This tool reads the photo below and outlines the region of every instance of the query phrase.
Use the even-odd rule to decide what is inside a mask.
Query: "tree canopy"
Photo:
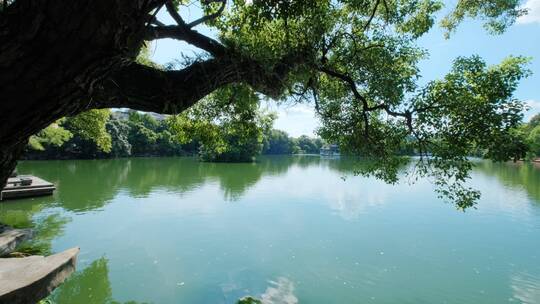
[[[182,114],[175,116],[172,120],[174,132],[184,144],[194,141],[201,142],[200,153],[201,159],[209,161],[251,161],[262,151],[263,133],[272,126],[274,118],[273,114],[265,114],[259,110],[258,96],[252,90],[245,86],[229,86],[215,92]]]
[[[249,109],[262,98],[310,103],[316,108],[322,126],[318,133],[327,141],[339,143],[343,150],[372,159],[374,165],[360,174],[371,174],[394,183],[402,159],[398,156],[405,146],[418,152],[415,174],[433,176],[441,195],[450,199],[460,208],[471,207],[479,196],[478,192],[465,186],[471,167],[468,155],[482,149],[487,157],[498,161],[523,158],[528,148],[516,130],[522,118],[523,104],[514,98],[513,93],[522,78],[528,76],[527,57],[509,57],[497,65],[489,66],[478,56],[457,58],[445,77],[420,87],[418,62],[429,55],[415,42],[436,25],[436,18],[446,3],[436,0],[230,0],[200,0],[204,14],[200,19],[188,20],[183,12],[188,2],[182,0],[112,1],[69,1],[70,10],[88,12],[84,17],[64,9],[67,5],[62,1],[46,9],[57,12],[49,19],[33,18],[48,1],[18,0],[3,2],[0,41],[2,56],[1,68],[20,64],[20,57],[36,63],[32,73],[17,72],[0,77],[0,83],[14,84],[0,90],[0,94],[19,102],[3,105],[18,117],[2,121],[2,150],[0,162],[11,166],[18,142],[63,116],[94,108],[126,107],[138,110],[180,114],[200,101],[219,97],[221,103],[231,99],[234,118],[217,125],[212,117],[196,121],[209,130],[227,133],[232,142],[258,147],[262,141],[239,143],[234,132],[257,119]],[[450,35],[465,18],[480,18],[491,33],[500,33],[526,12],[519,7],[519,1],[486,0],[482,1],[458,0],[440,24]],[[169,69],[135,60],[146,41],[170,38],[185,42],[203,50],[197,56]],[[28,41],[50,45],[51,37],[66,37],[61,58],[54,53],[34,54],[31,48],[18,47]],[[203,23],[215,31],[215,37],[205,36],[195,29]],[[21,90],[16,83],[38,83],[43,90]],[[164,24],[157,16],[162,9],[174,19],[174,24]],[[222,142],[207,144],[209,151],[227,151]],[[249,98],[229,98],[233,87]],[[26,32],[29,40],[11,39]],[[36,20],[36,24],[21,24],[21,20]],[[73,31],[89,28],[87,32],[73,35]],[[142,128],[137,136],[149,138]],[[22,118],[32,122],[21,126]],[[45,27],[48,23],[66,26]],[[106,146],[107,138],[101,138],[102,145]],[[43,114],[36,116],[31,114],[41,110]]]
[[[107,109],[103,110],[91,110],[72,117],[67,117],[60,119],[35,135],[31,136],[29,140],[29,148],[42,151],[47,147],[60,147],[65,143],[73,139],[75,134],[75,140],[80,141],[87,141],[92,143],[99,151],[107,152],[111,152],[111,137],[106,128],[106,124],[109,120],[110,110]]]
[[[472,206],[480,193],[464,186],[472,165],[467,157],[477,150],[483,150],[485,156],[498,161],[524,158],[528,147],[514,129],[521,124],[523,104],[512,96],[521,78],[528,76],[527,57],[509,57],[497,65],[489,66],[478,56],[457,58],[445,77],[421,87],[416,83],[420,76],[418,62],[429,54],[414,42],[435,25],[435,14],[443,8],[443,2],[427,0],[395,1],[233,1],[227,10],[223,9],[224,1],[209,2],[204,8],[209,15],[224,10],[207,24],[218,29],[220,41],[225,49],[240,56],[248,56],[267,67],[275,66],[293,54],[302,53],[302,58],[296,58],[286,77],[279,77],[284,89],[272,97],[280,99],[295,98],[300,102],[313,103],[323,124],[318,133],[327,141],[339,143],[343,150],[372,159],[374,165],[358,173],[378,176],[391,183],[397,180],[397,168],[402,162],[399,156],[404,146],[412,143],[419,157],[413,174],[434,176],[440,194],[448,198],[462,209]],[[441,21],[441,25],[450,33],[467,17],[484,19],[486,28],[494,33],[502,32],[525,12],[518,7],[519,1],[459,1],[454,10]],[[219,56],[220,50],[204,49],[214,56]]]

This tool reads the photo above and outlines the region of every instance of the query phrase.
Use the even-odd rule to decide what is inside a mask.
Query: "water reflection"
[[[50,207],[53,203],[67,210],[78,212],[99,209],[109,202],[122,190],[134,197],[146,197],[155,190],[163,190],[180,195],[198,188],[207,183],[217,183],[225,199],[231,201],[239,200],[246,191],[255,185],[265,176],[281,176],[294,167],[304,169],[315,166],[327,169],[341,175],[351,175],[365,163],[346,158],[338,159],[322,159],[318,157],[305,157],[263,157],[258,162],[250,164],[202,163],[190,158],[162,158],[65,161],[31,161],[21,162],[18,169],[21,173],[38,175],[56,184],[58,189],[53,198],[39,199]],[[477,171],[489,176],[496,176],[504,185],[523,188],[534,201],[540,202],[540,168],[527,164],[504,164],[482,161],[477,164]],[[341,200],[337,205],[348,206],[347,200]]]
[[[525,190],[529,197],[534,201],[540,204],[540,164],[520,163],[522,162],[514,163],[509,162],[507,163],[495,163],[487,161],[483,161],[476,163],[476,169],[480,172],[488,176],[494,176],[505,185],[511,187]]]
[[[55,196],[0,203],[0,221],[21,227],[35,226],[38,231],[37,242],[57,251],[76,245],[82,246],[82,257],[93,262],[79,272],[53,296],[57,303],[105,303],[133,299],[158,303],[231,303],[251,293],[265,303],[332,303],[334,292],[342,303],[369,301],[368,294],[384,299],[388,288],[400,289],[381,303],[396,303],[422,293],[417,303],[431,303],[441,295],[450,295],[449,282],[472,278],[455,288],[465,303],[478,303],[468,288],[500,290],[504,300],[512,299],[522,303],[538,303],[538,269],[534,267],[538,244],[531,240],[540,227],[536,211],[528,217],[512,217],[499,209],[483,214],[475,210],[462,214],[436,200],[432,186],[423,181],[409,189],[407,185],[391,186],[370,178],[339,178],[353,174],[361,165],[350,159],[322,159],[318,157],[267,157],[254,164],[223,164],[201,163],[189,158],[129,159],[87,161],[22,162],[19,172],[38,175],[57,184]],[[490,198],[504,208],[539,210],[540,196],[540,170],[532,166],[479,162],[472,185],[480,187],[485,194],[480,210],[493,204]],[[509,278],[504,262],[511,260],[526,261],[530,275],[520,273]],[[480,269],[479,264],[495,272],[481,279],[471,277],[464,269]],[[267,286],[268,278],[278,278]]]
[[[217,182],[226,200],[238,200],[248,189],[252,187],[265,176],[277,176],[285,174],[290,168],[295,167],[303,169],[314,166],[324,167],[343,175],[351,174],[359,169],[364,163],[347,158],[337,159],[322,159],[316,156],[296,157],[262,157],[257,163],[208,163],[198,162],[191,158],[143,158],[100,160],[37,161],[26,161],[20,163],[18,169],[20,173],[37,175],[56,184],[58,189],[55,195],[55,201],[64,209],[77,212],[97,209],[102,207],[116,196],[119,191],[124,190],[132,197],[146,197],[155,190],[163,190],[181,195],[186,192],[196,189],[209,182]]]
[[[527,273],[520,274],[511,276],[511,288],[513,292],[513,297],[511,302],[516,302],[516,299],[519,303],[528,304],[533,304],[540,303],[540,278],[531,275]]]
[[[270,176],[284,174],[294,164],[305,166],[307,161],[301,158],[263,158],[258,163],[248,164],[202,163],[190,158],[149,158],[144,159],[85,160],[65,161],[33,161],[21,162],[18,169],[20,173],[37,175],[56,184],[58,189],[55,194],[55,199],[64,209],[77,212],[91,210],[100,208],[116,196],[119,191],[124,190],[134,197],[146,197],[153,191],[158,189],[181,194],[195,189],[209,182],[218,182],[225,198],[229,200],[237,199],[264,176]]]
[[[282,157],[262,157],[258,162],[249,164],[205,163],[199,162],[192,158],[141,158],[102,160],[36,161],[21,162],[18,169],[20,173],[37,175],[56,184],[58,188],[54,196],[34,199],[21,200],[0,205],[0,221],[18,227],[36,227],[43,232],[43,237],[37,237],[35,243],[42,247],[44,254],[50,250],[47,241],[61,234],[63,225],[70,220],[65,215],[61,216],[51,208],[59,207],[65,210],[75,212],[85,212],[102,208],[122,191],[133,197],[146,197],[158,190],[182,196],[209,184],[217,184],[225,201],[235,201],[241,199],[246,192],[264,178],[282,176],[295,167],[302,173],[310,167],[318,167],[321,174],[333,173],[333,178],[306,176],[306,183],[296,181],[294,186],[298,195],[303,195],[307,198],[314,195],[321,196],[327,205],[342,218],[348,220],[355,219],[368,208],[383,205],[389,198],[390,188],[385,191],[369,191],[370,184],[380,188],[382,183],[375,185],[373,179],[363,179],[359,185],[352,185],[334,177],[352,175],[366,163],[350,158],[327,159],[316,156]],[[536,202],[540,203],[540,167],[528,164],[494,163],[486,161],[478,161],[475,171],[488,177],[493,176],[509,187],[523,189]]]
[[[296,304],[299,302],[297,298],[294,293],[294,285],[292,281],[285,277],[280,277],[275,281],[272,280],[268,282],[269,284],[264,293],[258,298],[247,296],[240,299],[236,304]]]
[[[84,270],[74,273],[67,281],[63,283],[62,288],[57,289],[49,298],[54,303],[85,303],[108,304],[132,304],[143,303],[132,301],[123,302],[115,301],[112,296],[112,290],[109,275],[108,260],[104,258],[101,258],[94,261],[88,266]]]
[[[384,205],[387,200],[387,193],[371,193],[367,195],[363,192],[361,188],[357,188],[357,191],[343,191],[335,192],[335,197],[328,197],[329,207],[337,213],[343,220],[353,220],[358,219],[360,215],[367,211],[367,209]]]
[[[65,226],[71,219],[54,208],[47,208],[45,203],[36,204],[31,201],[27,201],[18,205],[14,208],[9,204],[0,205],[0,223],[6,223],[15,228],[34,228],[34,234],[32,239],[22,244],[17,251],[33,254],[47,255],[52,253],[51,246],[51,241],[56,238],[62,235]]]
[[[294,286],[292,282],[288,279],[284,277],[280,277],[275,281],[270,281],[270,286],[266,290],[261,296],[261,300],[262,304],[294,304],[298,303],[298,299],[294,294]]]

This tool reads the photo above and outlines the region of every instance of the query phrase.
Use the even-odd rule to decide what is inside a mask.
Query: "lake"
[[[47,161],[24,161],[19,164],[18,173],[35,175],[57,184],[57,190],[53,196],[0,203],[0,221],[20,227],[33,225],[38,232],[33,244],[51,253],[77,246],[81,248],[76,273],[50,297],[56,303],[234,303],[243,296],[252,295],[264,299],[263,303],[461,303],[540,303],[540,167],[526,164],[498,164],[478,160],[470,184],[483,192],[477,208],[463,212],[437,198],[430,183],[424,179],[411,186],[404,178],[397,186],[354,175],[355,163],[349,159],[326,159],[315,156],[291,157],[264,157],[252,164],[199,163],[195,158],[141,158],[105,160]]]

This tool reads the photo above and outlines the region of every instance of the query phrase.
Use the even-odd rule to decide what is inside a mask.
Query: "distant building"
[[[115,110],[111,111],[111,116],[119,120],[128,120],[129,116],[129,111],[127,110]]]
[[[340,155],[340,151],[338,145],[334,144],[330,144],[332,145],[324,145],[320,150],[320,155],[323,156],[338,156]]]
[[[111,113],[112,117],[113,117],[119,120],[128,120],[129,118],[129,113],[133,110],[125,109],[119,109],[117,110],[113,110]],[[168,115],[165,115],[152,112],[141,112],[139,113],[144,113],[152,117],[158,121],[161,121],[167,118]]]
[[[162,121],[166,119],[168,115],[161,114],[152,112],[147,112],[145,113],[152,117],[158,121]]]

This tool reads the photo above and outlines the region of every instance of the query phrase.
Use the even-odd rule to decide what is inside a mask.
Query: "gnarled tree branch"
[[[374,18],[379,5],[380,4],[380,0],[377,0],[374,6],[370,16],[364,27],[364,31],[367,31],[369,28],[373,19]],[[385,4],[386,6],[386,1]]]
[[[208,52],[215,57],[223,56],[226,52],[225,48],[219,42],[192,29],[194,27],[209,20],[216,18],[223,12],[226,4],[226,0],[207,0],[210,2],[221,2],[222,4],[218,11],[212,14],[203,17],[188,24],[186,23],[176,9],[172,1],[167,0],[164,4],[168,12],[175,21],[176,21],[177,25],[166,25],[158,21],[155,16],[151,16],[150,24],[154,24],[158,26],[149,26],[146,30],[144,37],[145,40],[154,40],[168,38],[184,41],[190,44]]]
[[[188,27],[192,28],[200,24],[204,23],[208,21],[216,18],[222,14],[225,8],[226,4],[226,0],[211,0],[207,1],[210,3],[215,2],[221,2],[221,5],[217,12],[204,16],[198,19],[193,21],[188,24]]]
[[[154,26],[148,27],[145,36],[145,40],[154,40],[168,38],[184,41],[192,45],[208,52],[214,56],[217,57],[225,55],[226,51],[225,47],[217,41],[185,26]]]
[[[185,26],[185,22],[177,11],[172,1],[167,1],[165,4],[167,10],[171,17],[176,21],[178,25],[183,26]]]
[[[135,63],[129,65],[112,74],[91,97],[94,101],[92,107],[104,108],[119,107],[128,107],[133,109],[163,113],[179,113],[222,86],[233,83],[245,83],[251,86],[256,90],[272,97],[278,97],[283,91],[286,78],[290,71],[300,64],[305,56],[300,54],[287,56],[271,67],[263,66],[251,59],[237,56],[227,56],[194,63],[182,70],[165,71]]]

